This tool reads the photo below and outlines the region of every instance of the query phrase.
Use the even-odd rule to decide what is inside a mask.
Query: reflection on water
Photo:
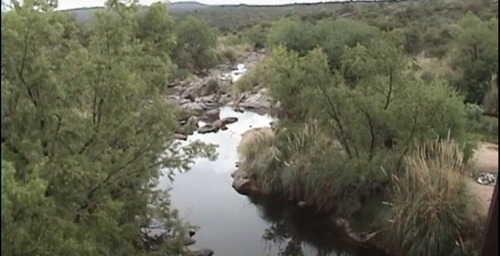
[[[253,197],[248,199],[259,209],[260,216],[271,225],[264,231],[263,238],[270,244],[279,249],[277,255],[283,256],[287,255],[312,255],[323,256],[330,255],[385,256],[386,254],[374,248],[360,247],[345,236],[342,231],[333,225],[333,221],[330,215],[315,210],[311,208],[300,208],[296,203],[279,201],[266,198]]]
[[[173,207],[179,210],[181,216],[191,223],[201,227],[194,237],[197,241],[194,247],[207,247],[215,250],[215,255],[228,256],[300,255],[347,255],[342,253],[352,250],[340,237],[336,231],[329,222],[329,217],[308,210],[298,209],[295,205],[278,203],[256,198],[250,199],[235,192],[231,187],[232,181],[230,175],[235,169],[235,164],[237,157],[236,149],[243,133],[252,128],[269,127],[272,120],[270,116],[257,114],[252,112],[238,113],[229,108],[221,108],[221,117],[236,117],[240,120],[233,124],[228,125],[228,130],[203,135],[197,134],[190,136],[188,140],[200,140],[218,145],[218,158],[214,163],[202,158],[195,162],[190,171],[176,176],[172,185],[167,178],[161,179],[160,186],[165,188],[172,187],[171,198]],[[355,255],[378,255],[356,252]]]

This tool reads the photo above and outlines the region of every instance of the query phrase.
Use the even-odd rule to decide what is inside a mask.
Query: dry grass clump
[[[448,255],[472,255],[471,252],[476,248],[477,240],[480,236],[480,224],[479,219],[475,211],[477,204],[476,200],[471,195],[466,186],[464,173],[466,166],[463,160],[463,155],[458,144],[448,138],[447,140],[436,141],[430,145],[420,148],[416,154],[406,159],[407,166],[406,173],[400,178],[393,177],[395,188],[392,197],[393,204],[391,220],[382,242],[390,251],[395,252],[399,255],[417,256]]]

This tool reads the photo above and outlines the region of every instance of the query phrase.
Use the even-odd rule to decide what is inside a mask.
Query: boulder
[[[182,104],[180,107],[186,110],[194,112],[197,114],[201,114],[204,110],[202,103],[192,102],[187,102],[189,103]]]
[[[186,136],[188,135],[177,133],[175,134],[174,135],[175,139],[180,140],[187,140],[188,137]]]
[[[189,99],[192,101],[196,100],[196,98],[207,96],[217,93],[220,91],[219,85],[217,80],[212,78],[211,78],[207,80],[203,80],[199,79],[193,82],[189,88],[185,90],[183,94],[182,93],[182,98]]]
[[[195,250],[192,251],[195,256],[212,256],[214,253],[214,251],[208,248],[203,248]]]
[[[259,192],[259,189],[258,189],[247,175],[246,173],[238,170],[232,174],[234,180],[232,186],[234,190],[243,195],[251,195]]]
[[[250,95],[249,97],[245,99],[240,103],[239,104],[240,107],[251,109],[270,109],[272,106],[271,102],[272,102],[271,98],[269,98],[266,94],[265,96],[265,91],[260,90],[258,93]]]
[[[205,116],[207,120],[212,120],[210,121],[218,120],[220,117],[220,111],[217,107],[216,109],[212,109],[205,112],[204,115]]]
[[[226,125],[234,123],[238,121],[238,118],[234,117],[227,117],[225,118],[224,118],[221,120],[224,125]]]
[[[219,129],[220,128],[216,128],[209,124],[198,128],[197,131],[200,134],[204,134],[213,132],[217,132]]]

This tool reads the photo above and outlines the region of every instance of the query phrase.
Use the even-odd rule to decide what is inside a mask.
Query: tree
[[[210,67],[215,64],[216,56],[213,50],[216,45],[216,37],[214,33],[208,25],[202,21],[192,16],[189,16],[179,23],[177,27],[177,34],[178,38],[177,43],[177,47],[174,54],[174,58],[177,65],[181,68],[190,70],[199,71]]]
[[[498,20],[483,21],[472,13],[467,13],[457,24],[452,32],[454,43],[453,51],[451,53],[451,66],[460,72],[460,76],[456,79],[452,79],[452,83],[461,91],[465,94],[465,100],[470,103],[481,104],[487,92],[492,75],[496,73],[498,69]]]
[[[213,149],[197,143],[183,146],[174,140],[173,132],[176,127],[177,109],[163,100],[159,84],[149,77],[152,71],[166,76],[165,67],[169,65],[168,59],[156,55],[164,41],[155,45],[136,39],[136,4],[125,5],[117,1],[109,1],[105,10],[98,13],[94,22],[87,25],[88,45],[83,44],[76,34],[64,33],[69,21],[43,1],[24,1],[2,16],[2,158],[2,200],[3,206],[2,223],[9,235],[3,237],[5,255],[109,255],[182,253],[183,249],[173,243],[164,244],[165,250],[150,252],[148,245],[141,242],[139,227],[153,216],[157,217],[167,226],[182,233],[182,226],[169,206],[165,192],[155,189],[161,172],[171,176],[175,171],[186,170],[194,157],[202,156],[213,157]],[[35,3],[45,7],[40,10]],[[159,65],[143,65],[154,62]]]

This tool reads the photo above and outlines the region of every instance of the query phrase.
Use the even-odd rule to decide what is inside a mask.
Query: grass
[[[426,147],[421,148],[416,154],[406,159],[407,167],[405,175],[399,178],[394,177],[394,190],[392,194],[392,216],[382,239],[385,248],[399,255],[419,256],[428,255],[472,255],[471,252],[475,250],[479,238],[481,234],[480,223],[477,213],[477,200],[472,197],[465,184],[466,178],[463,174],[466,168],[460,145],[448,139],[449,140],[436,141]],[[430,158],[428,152],[433,152]]]
[[[470,193],[465,183],[465,173],[468,167],[468,153],[464,151],[465,146],[449,138],[436,140],[418,148],[406,160],[406,169],[401,173],[395,173],[390,177],[382,175],[382,171],[367,166],[368,161],[361,159],[354,161],[343,160],[342,155],[335,154],[325,139],[317,139],[324,135],[313,126],[306,126],[285,131],[278,129],[276,135],[265,133],[256,134],[240,147],[240,153],[244,157],[242,166],[266,193],[304,201],[319,208],[330,212],[339,217],[347,217],[358,231],[374,230],[382,232],[374,238],[375,243],[388,251],[397,255],[419,256],[446,255],[470,255],[475,249],[481,234],[480,220],[477,213],[477,200]],[[380,192],[370,192],[366,187],[375,182],[385,180],[389,182]],[[389,206],[381,202],[390,202]]]

